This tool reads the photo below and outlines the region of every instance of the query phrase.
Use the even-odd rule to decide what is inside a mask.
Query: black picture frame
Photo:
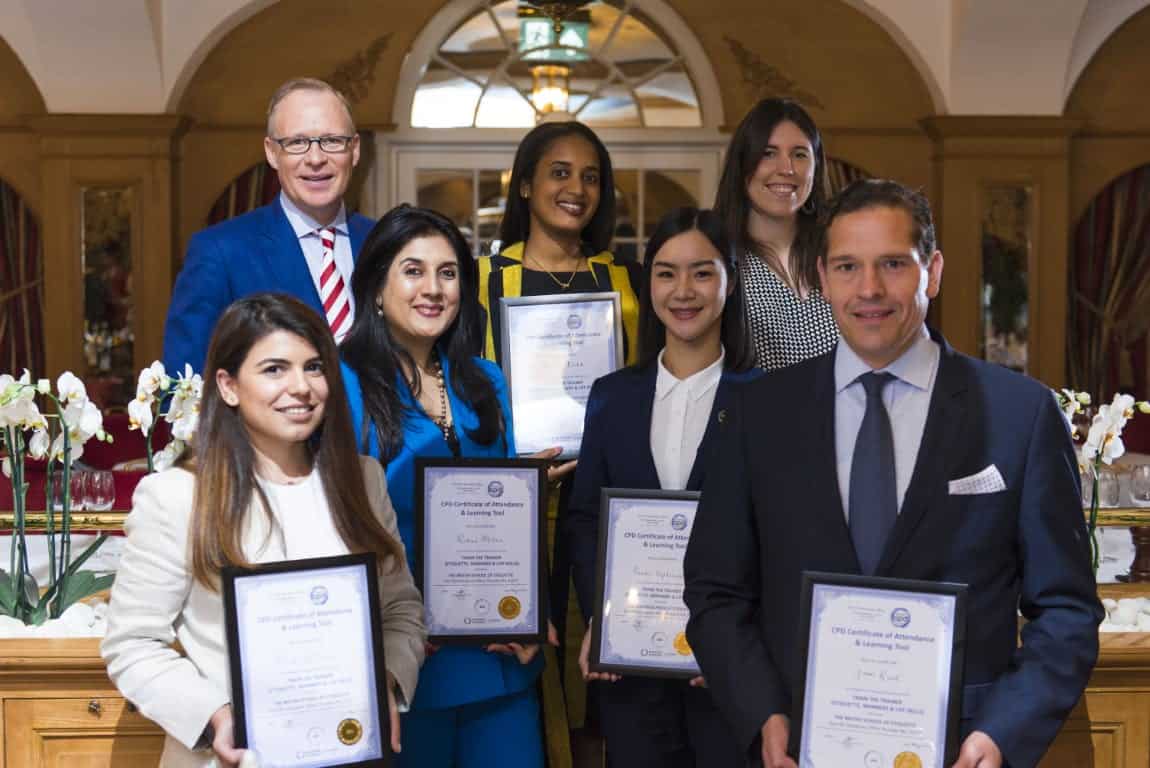
[[[949,768],[957,758],[959,747],[959,723],[962,708],[963,666],[965,654],[968,586],[964,584],[814,571],[804,571],[802,576],[798,640],[800,683],[794,706],[788,749],[793,755],[801,754],[805,707],[807,695],[812,608],[815,586],[828,585],[863,590],[879,590],[954,597],[954,615],[946,721],[946,741],[942,756],[942,767]]]
[[[428,534],[428,519],[426,477],[428,469],[456,469],[504,471],[511,470],[531,470],[537,473],[538,492],[534,510],[537,534],[534,538],[536,568],[533,575],[537,606],[537,625],[533,631],[525,633],[431,633],[429,628],[428,642],[446,645],[479,646],[490,644],[521,643],[545,643],[547,638],[548,601],[547,578],[546,513],[548,500],[547,461],[522,458],[495,459],[483,458],[417,458],[415,462],[415,497],[414,554],[415,566],[413,576],[426,605],[426,546]]]
[[[650,489],[616,488],[601,488],[595,582],[593,616],[589,657],[589,667],[592,671],[639,677],[675,679],[690,679],[703,674],[697,668],[690,671],[674,667],[663,667],[656,664],[638,665],[602,662],[604,617],[606,600],[608,549],[611,545],[610,536],[610,511],[612,501],[620,499],[651,500],[692,503],[696,509],[701,496],[698,491]]]
[[[387,675],[380,609],[379,581],[377,559],[373,552],[347,555],[263,563],[251,568],[228,566],[221,570],[221,587],[231,686],[234,743],[237,748],[249,748],[246,717],[248,710],[244,688],[244,661],[240,652],[239,619],[237,610],[236,585],[241,580],[288,573],[302,574],[351,567],[362,567],[367,597],[367,616],[370,626],[375,703],[379,731],[381,758],[341,763],[328,763],[339,768],[389,768],[393,765],[387,687]],[[366,671],[361,669],[357,672],[362,676]]]

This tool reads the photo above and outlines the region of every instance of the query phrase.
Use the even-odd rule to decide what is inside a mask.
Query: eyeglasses
[[[357,137],[353,136],[330,135],[318,137],[309,137],[269,138],[280,146],[285,153],[296,155],[302,155],[310,151],[312,143],[317,143],[322,151],[326,153],[340,153],[345,152]]]

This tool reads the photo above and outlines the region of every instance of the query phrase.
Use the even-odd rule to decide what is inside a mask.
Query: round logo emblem
[[[884,766],[881,753],[873,750],[872,751],[868,751],[864,758],[864,768],[884,768]]]
[[[686,637],[685,632],[678,632],[673,641],[673,646],[676,652],[684,656],[691,655],[692,650]]]
[[[577,330],[581,328],[583,324],[582,318],[574,314],[568,316],[566,323],[569,330]]]
[[[492,498],[498,498],[502,496],[504,491],[504,486],[500,481],[494,480],[488,484],[487,491]]]
[[[521,613],[521,605],[519,599],[511,595],[503,597],[499,602],[498,607],[499,615],[504,619],[510,620],[515,618]]]
[[[897,754],[893,764],[893,768],[923,768],[923,764],[921,758],[915,753],[908,751]]]
[[[490,607],[489,601],[484,598],[480,598],[475,601],[474,607],[475,612],[481,615],[488,614]]]
[[[362,726],[358,720],[352,718],[348,718],[341,721],[337,728],[337,735],[340,741],[346,745],[351,745],[356,743],[362,738],[363,732]]]
[[[327,588],[321,585],[313,588],[310,593],[310,600],[315,605],[322,605],[326,603],[329,597]]]
[[[681,531],[685,529],[687,525],[687,518],[685,514],[681,513],[675,513],[671,519],[671,526],[676,531]]]
[[[662,646],[666,644],[666,636],[662,631],[657,631],[652,634],[651,639],[652,644],[656,646]]]
[[[911,618],[910,612],[907,609],[899,607],[892,610],[890,618],[892,625],[898,628],[904,628],[909,625]]]

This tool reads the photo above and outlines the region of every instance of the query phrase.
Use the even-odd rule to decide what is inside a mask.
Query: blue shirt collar
[[[890,373],[900,380],[923,391],[930,389],[940,351],[939,347],[930,337],[929,332],[924,324],[914,342],[907,351],[889,365],[879,370]],[[836,346],[834,363],[835,391],[837,395],[857,380],[860,375],[874,370],[860,358],[844,339],[840,339]]]

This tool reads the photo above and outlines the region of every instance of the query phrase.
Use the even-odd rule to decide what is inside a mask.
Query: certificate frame
[[[617,501],[653,501],[663,503],[681,503],[685,506],[692,506],[692,517],[696,512],[701,495],[698,491],[651,489],[617,488],[608,487],[601,489],[594,600],[591,642],[588,667],[593,671],[629,676],[686,680],[702,675],[696,662],[693,668],[654,663],[632,664],[623,662],[603,661],[606,601],[609,588],[608,577],[608,556],[611,543],[611,524],[612,504]],[[678,650],[678,635],[670,637],[672,649]],[[682,642],[686,644],[685,625],[681,631]]]
[[[530,307],[607,303],[612,304],[614,342],[612,346],[614,358],[612,371],[607,371],[604,375],[622,367],[625,361],[621,298],[618,291],[564,293],[500,298],[500,319],[499,360],[508,388],[508,400],[511,406],[513,424],[515,419],[517,383],[513,374],[512,353],[511,315],[521,308]],[[556,460],[566,460],[578,458],[579,449],[566,446]],[[531,445],[519,453],[525,456],[553,445]],[[578,427],[582,430],[582,419]]]
[[[379,575],[376,555],[370,552],[347,555],[263,563],[248,568],[233,566],[224,567],[221,572],[221,587],[231,686],[234,742],[237,748],[259,748],[249,744],[248,724],[249,702],[246,694],[244,661],[242,655],[236,587],[240,581],[292,574],[302,577],[330,570],[350,568],[360,569],[364,580],[366,620],[369,624],[372,669],[374,673],[374,684],[371,688],[379,727],[380,758],[339,763],[325,763],[340,768],[389,768],[393,765],[387,685],[387,677],[380,610]]]
[[[940,597],[953,600],[953,616],[951,629],[950,668],[946,679],[949,687],[946,696],[945,741],[938,765],[947,768],[957,759],[959,747],[959,721],[961,716],[968,594],[968,586],[964,584],[814,571],[804,571],[802,575],[798,642],[800,681],[794,707],[796,726],[791,728],[789,750],[802,761],[809,733],[806,722],[810,662],[813,609],[816,588],[822,586],[842,588],[849,591],[867,592],[904,593],[914,596]]]
[[[426,555],[429,531],[428,487],[427,478],[429,470],[461,470],[471,472],[489,470],[494,473],[512,471],[534,474],[537,491],[533,511],[536,533],[532,538],[536,564],[531,574],[536,606],[536,620],[531,628],[524,632],[469,632],[465,633],[433,632],[429,625],[428,642],[446,645],[476,646],[514,642],[515,643],[546,643],[548,614],[546,513],[548,500],[547,461],[522,458],[417,458],[415,462],[415,484],[416,514],[414,524],[414,579],[423,599],[427,611],[427,570]]]

